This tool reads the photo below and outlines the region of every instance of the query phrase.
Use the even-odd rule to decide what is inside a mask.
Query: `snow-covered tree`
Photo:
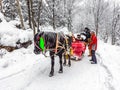
[[[120,29],[120,6],[115,4],[114,2],[113,10],[113,14],[111,15],[113,15],[112,20],[112,32],[111,33],[112,41],[111,42],[113,46],[120,38],[120,31],[119,33]]]
[[[16,5],[15,0],[2,0],[2,11],[5,17],[7,17],[7,19],[12,19],[12,20],[16,18],[17,15],[16,10],[17,12],[16,8]]]

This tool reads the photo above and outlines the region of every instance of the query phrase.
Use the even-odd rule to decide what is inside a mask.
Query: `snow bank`
[[[24,42],[28,41],[29,40],[33,40],[33,31],[30,29],[25,30],[19,29],[17,29],[15,25],[19,24],[19,22],[18,21],[14,21],[6,22],[6,20],[5,20],[3,15],[0,13],[0,17],[2,21],[0,24],[0,45],[9,46],[16,46],[16,42],[19,40],[21,43]],[[68,32],[67,28],[57,28],[57,30],[55,31],[53,29],[53,27],[49,26],[45,27],[47,26],[42,26],[41,29],[42,31],[56,32],[62,32],[66,34],[68,34]]]
[[[14,26],[19,22],[16,21],[6,22],[2,16],[2,20],[3,20],[0,24],[0,45],[11,46],[16,46],[16,43],[19,39],[21,43],[24,42],[28,41],[29,40],[33,40],[33,36],[32,32],[33,34],[32,30],[28,29],[29,30],[24,30],[18,29]]]
[[[99,40],[98,47],[98,51],[97,52],[100,56],[100,63],[101,61],[104,67],[105,68],[106,68],[108,75],[108,79],[105,80],[111,84],[112,87],[113,85],[114,89],[115,90],[120,90],[119,81],[120,83],[120,76],[119,78],[120,74],[120,47],[116,46],[113,46],[109,44],[103,43],[103,42]],[[109,87],[109,84],[106,85]]]

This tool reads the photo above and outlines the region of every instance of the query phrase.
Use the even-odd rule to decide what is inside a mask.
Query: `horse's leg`
[[[61,52],[59,56],[59,60],[60,66],[59,73],[63,73],[63,69],[62,62],[62,54]]]
[[[68,54],[68,62],[69,68],[71,65],[70,54],[69,56]]]
[[[54,53],[52,52],[50,52],[51,62],[51,70],[49,75],[51,78],[54,74]]]
[[[64,62],[63,64],[65,67],[66,63],[66,54],[64,54]]]

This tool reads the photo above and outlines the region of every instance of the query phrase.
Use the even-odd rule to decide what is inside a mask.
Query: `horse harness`
[[[61,42],[59,42],[59,40],[58,40],[58,33],[57,33],[57,37],[56,37],[56,47],[51,49],[48,47],[44,49],[44,51],[38,46],[34,40],[34,44],[37,48],[38,49],[43,52],[42,53],[45,57],[49,57],[45,55],[45,53],[46,51],[52,51],[55,52],[55,55],[57,55],[62,49],[65,49],[64,45]],[[39,40],[40,38],[39,36],[37,36],[37,40]],[[68,42],[67,39],[64,37],[66,41],[66,42]],[[58,51],[58,48],[61,48],[61,50]],[[66,43],[68,47],[68,43]],[[61,47],[60,45],[62,45]],[[53,55],[54,56],[54,54]],[[42,37],[42,36],[41,36]],[[60,45],[59,45],[60,44]],[[46,46],[45,46],[46,47]],[[67,49],[68,49],[68,48]]]

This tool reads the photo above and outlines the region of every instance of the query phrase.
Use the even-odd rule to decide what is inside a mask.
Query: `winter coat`
[[[97,39],[96,35],[92,35],[91,37],[91,41],[89,45],[90,50],[97,50]]]
[[[86,37],[86,39],[84,41],[87,43],[89,43],[89,40],[91,36],[90,32],[86,31],[88,32],[82,33],[80,33]]]

